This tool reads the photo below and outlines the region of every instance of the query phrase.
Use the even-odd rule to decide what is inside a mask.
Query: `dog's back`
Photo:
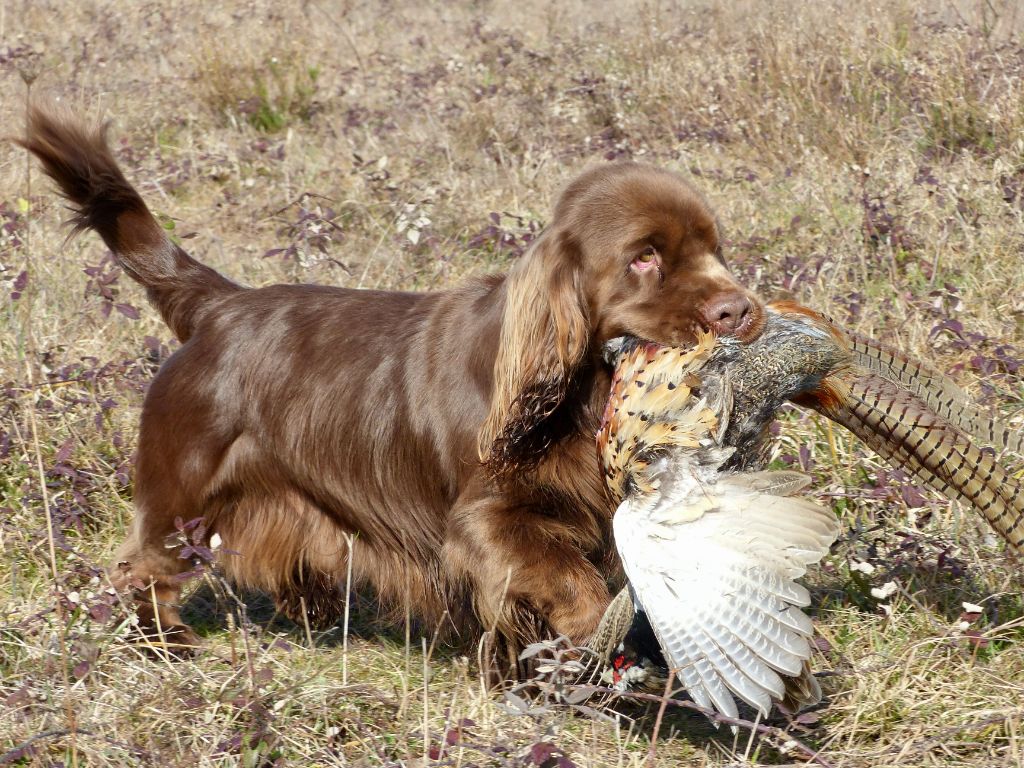
[[[328,625],[337,619],[347,576],[350,534],[355,535],[354,581],[371,584],[387,604],[414,606],[414,614],[433,624],[470,603],[442,565],[447,513],[476,466],[477,431],[486,413],[500,314],[492,309],[494,339],[489,345],[466,342],[465,329],[486,319],[487,296],[501,290],[500,279],[475,280],[455,291],[426,294],[365,291],[313,285],[279,285],[255,289],[242,287],[194,259],[174,243],[118,167],[103,134],[37,108],[30,112],[28,137],[21,143],[39,158],[73,208],[75,230],[96,230],[129,275],[139,282],[183,346],[168,360],[152,383],[143,408],[135,481],[136,516],[113,575],[116,585],[138,588],[143,618],[174,641],[190,645],[197,640],[178,615],[179,574],[192,565],[166,546],[181,522],[203,517],[207,536],[217,531],[225,549],[240,553],[222,558],[222,568],[240,584],[272,592],[284,612],[297,621]]]

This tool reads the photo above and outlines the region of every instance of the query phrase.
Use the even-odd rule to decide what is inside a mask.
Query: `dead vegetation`
[[[307,281],[366,287],[431,289],[505,266],[528,246],[560,184],[588,163],[627,156],[677,169],[693,177],[720,213],[734,270],[768,297],[788,295],[937,364],[1015,423],[1021,420],[1024,329],[1024,18],[1014,1],[894,3],[879,7],[833,3],[502,3],[310,2],[138,3],[0,0],[0,108],[5,134],[18,134],[27,90],[112,125],[118,157],[168,227],[201,259],[246,282]],[[809,470],[847,532],[814,578],[825,703],[766,731],[715,729],[694,713],[648,701],[583,700],[555,684],[532,698],[504,698],[483,690],[474,662],[432,645],[432,628],[382,628],[368,599],[354,599],[351,623],[318,635],[275,618],[259,595],[239,600],[212,573],[199,580],[188,611],[209,645],[195,661],[167,663],[124,641],[131,625],[101,572],[130,515],[130,473],[139,407],[148,380],[175,346],[138,289],[112,265],[95,237],[64,244],[63,209],[22,153],[5,143],[0,154],[0,548],[0,765],[428,765],[589,766],[791,764],[809,759],[805,747],[832,766],[1024,765],[1024,610],[1020,567],[970,513],[936,499],[868,455],[855,440],[802,413],[786,417],[777,460]]]

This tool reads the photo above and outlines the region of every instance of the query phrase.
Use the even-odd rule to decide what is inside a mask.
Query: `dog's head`
[[[667,345],[682,345],[694,341],[700,330],[752,339],[764,328],[764,308],[757,298],[734,281],[722,257],[716,219],[701,195],[675,173],[633,163],[620,163],[594,168],[574,180],[559,197],[551,223],[508,276],[506,303],[496,364],[491,410],[480,434],[481,456],[493,467],[537,459],[547,447],[538,430],[566,396],[574,373],[588,358],[598,359],[602,342],[624,334]]]

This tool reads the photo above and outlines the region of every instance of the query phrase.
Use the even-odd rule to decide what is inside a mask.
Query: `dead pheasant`
[[[793,580],[824,555],[839,530],[833,513],[796,494],[809,480],[796,472],[763,472],[767,429],[785,399],[809,406],[850,429],[881,455],[947,495],[974,505],[1018,552],[1024,540],[1024,494],[991,455],[978,449],[969,433],[1015,448],[1014,437],[974,409],[950,380],[869,339],[842,332],[821,315],[792,303],[772,304],[764,335],[749,344],[703,337],[693,349],[664,348],[629,340],[613,342],[608,353],[617,368],[598,443],[608,486],[619,505],[612,526],[632,593],[617,596],[590,645],[602,655],[621,640],[632,620],[634,602],[644,610],[668,663],[698,704],[735,716],[734,694],[766,715],[774,700],[792,710],[819,700],[821,693],[809,669],[811,622],[799,609],[809,603],[807,592]]]

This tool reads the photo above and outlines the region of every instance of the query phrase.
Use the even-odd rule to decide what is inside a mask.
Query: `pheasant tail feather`
[[[849,374],[847,382],[847,393],[843,402],[830,406],[818,406],[820,411],[858,436],[870,447],[893,464],[905,468],[931,487],[949,497],[959,499],[978,510],[1015,551],[1024,553],[1024,491],[1016,480],[1009,475],[990,452],[979,450],[961,428],[930,408],[927,402],[913,392],[900,389],[898,385],[873,373]]]
[[[998,421],[986,415],[951,378],[912,359],[905,354],[878,341],[847,330],[856,363],[881,377],[906,388],[918,396],[926,407],[969,434],[988,444],[1020,453],[1024,447],[1024,434],[1012,431]]]

